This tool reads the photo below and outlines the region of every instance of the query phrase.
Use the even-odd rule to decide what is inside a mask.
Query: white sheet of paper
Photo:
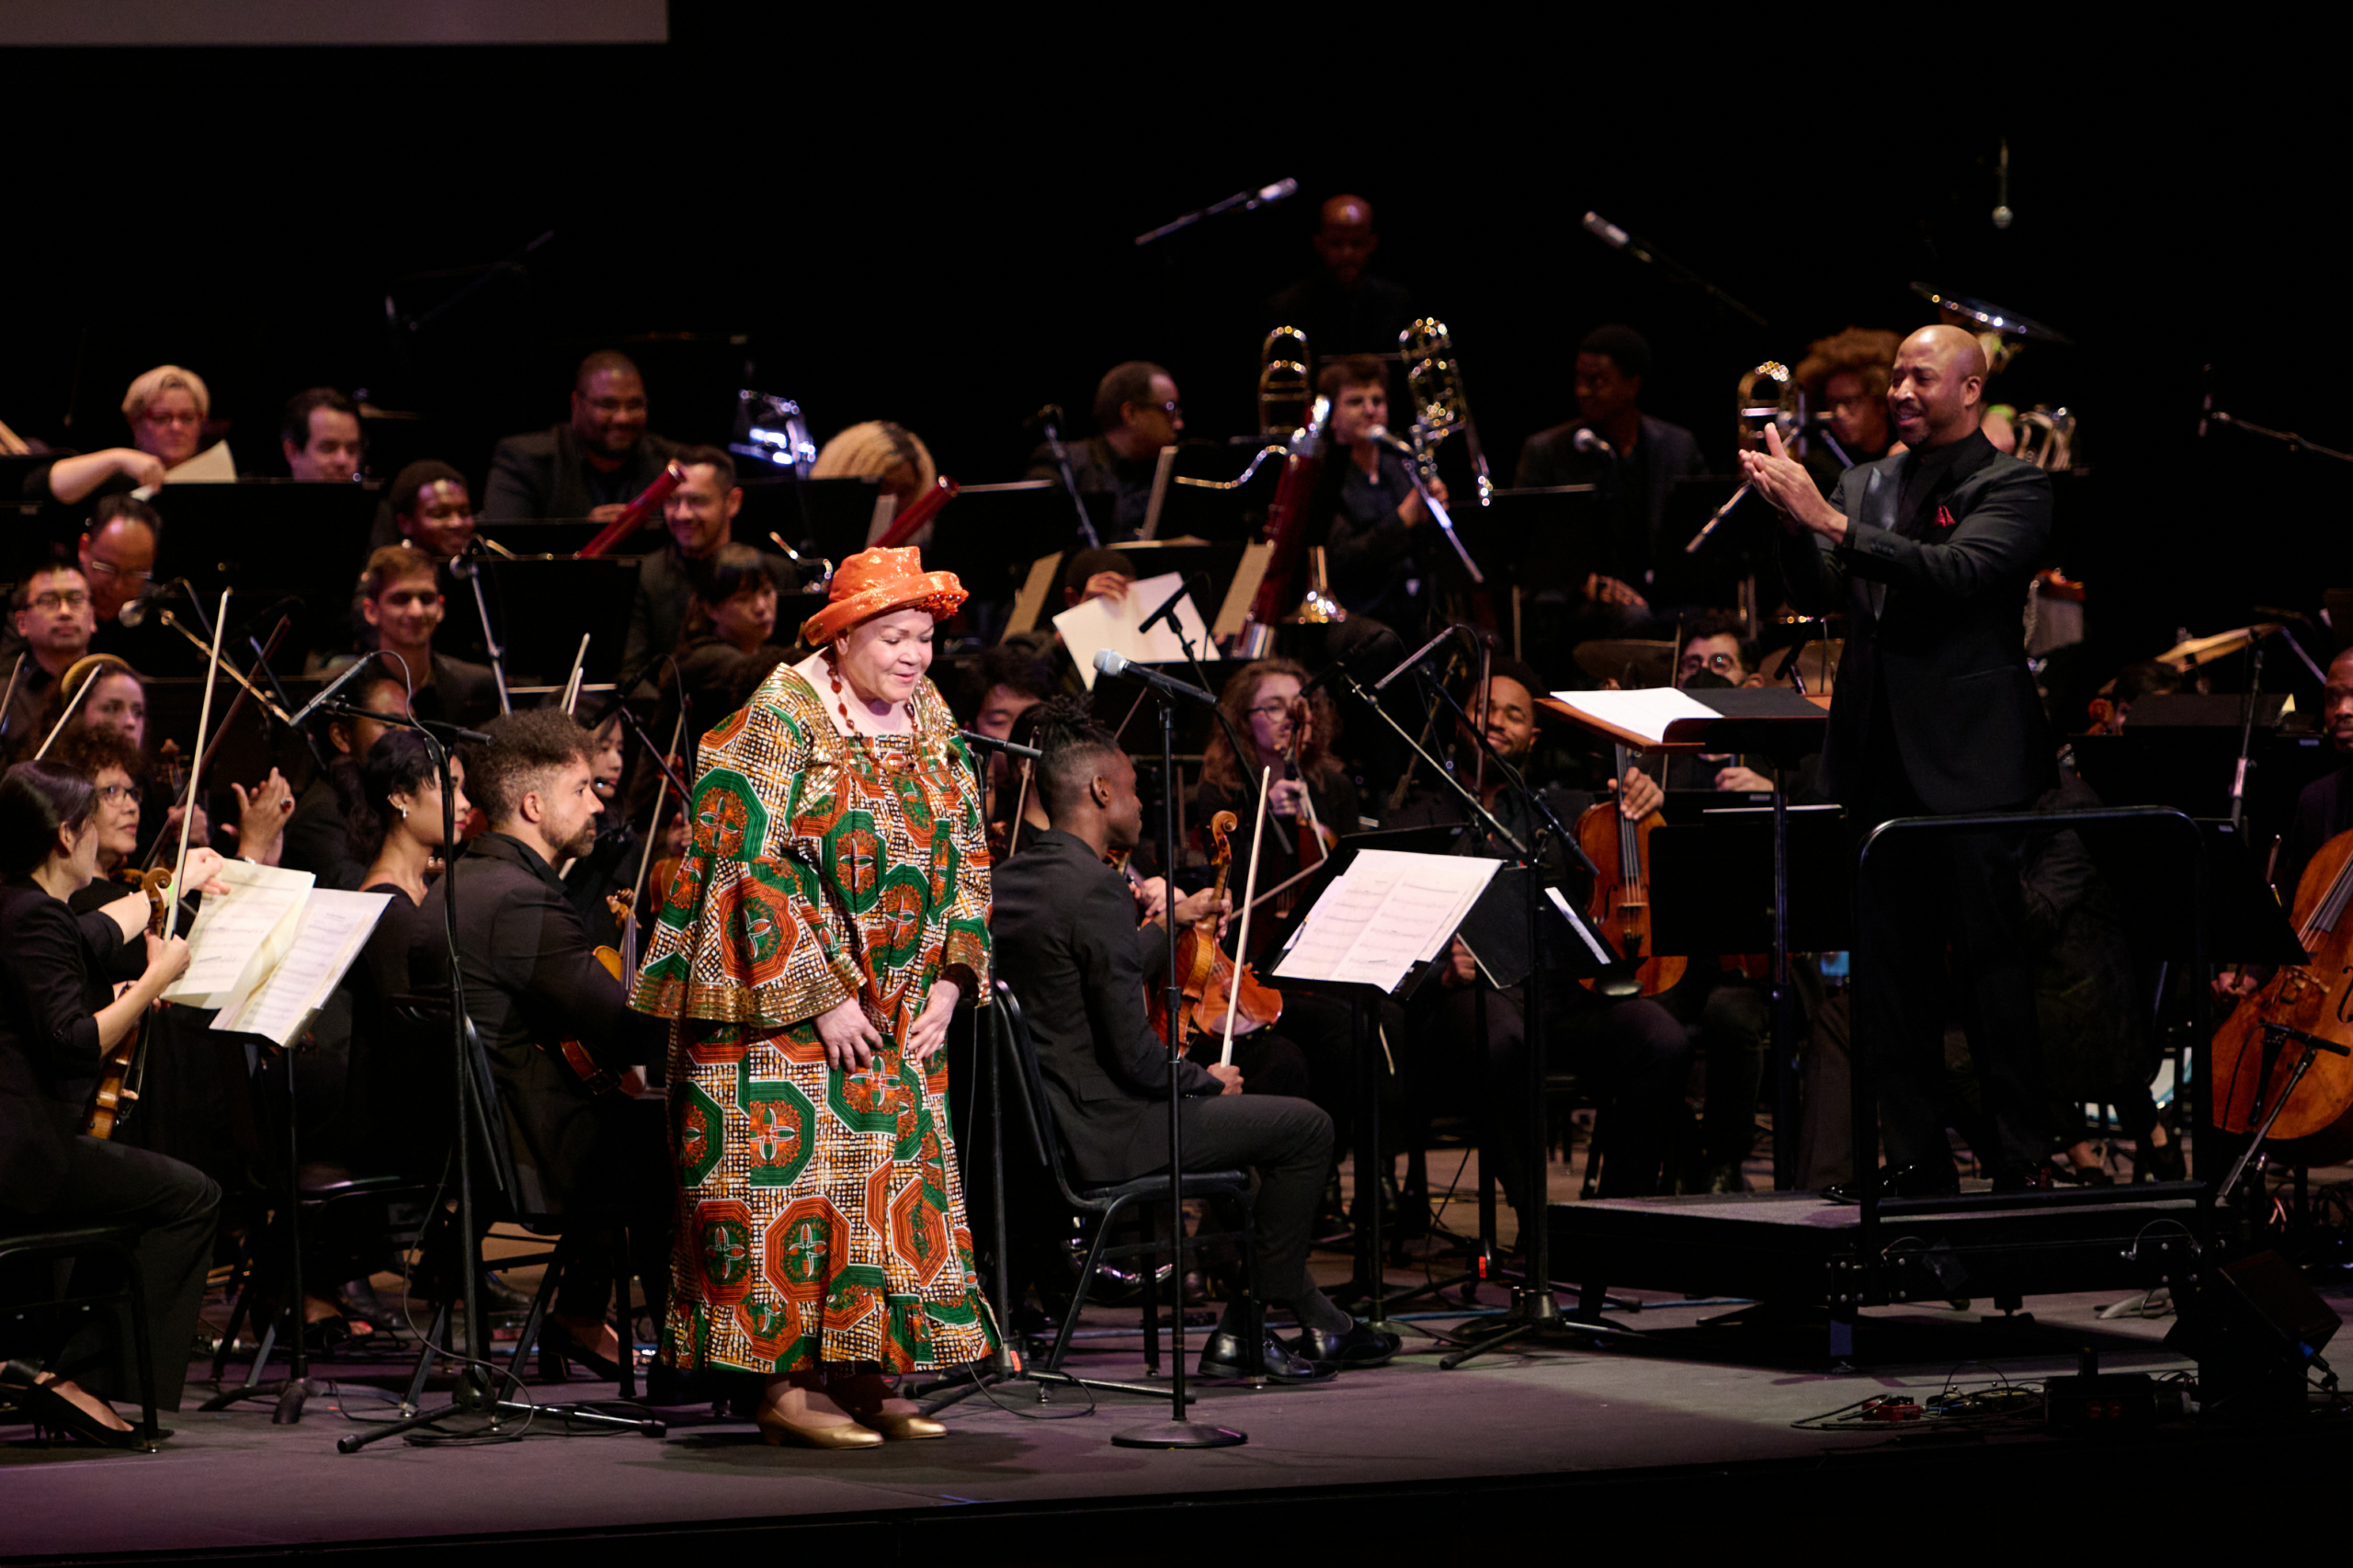
[[[1370,850],[1361,852],[1319,900],[1275,969],[1281,977],[1369,984],[1392,992],[1415,963],[1435,960],[1503,862],[1490,858]]]
[[[178,466],[166,471],[163,483],[169,484],[198,483],[234,483],[237,477],[233,456],[224,439],[200,451]],[[160,486],[141,486],[132,492],[135,499],[150,500]]]
[[[1138,625],[1179,588],[1181,574],[1168,573],[1133,582],[1121,600],[1096,597],[1056,615],[1052,619],[1090,692],[1097,676],[1093,663],[1096,653],[1108,647],[1131,660],[1154,664],[1181,662],[1186,656],[1183,642],[1164,618],[1147,632],[1138,632]],[[1214,656],[1203,619],[1188,593],[1173,612],[1198,654],[1206,659]]]
[[[217,1016],[213,1028],[264,1036],[282,1046],[288,1045],[323,1005],[361,950],[391,899],[389,894],[313,889],[302,907],[290,945],[281,960],[241,1001],[235,1010]]]
[[[1677,687],[1660,687],[1617,691],[1590,690],[1552,692],[1553,699],[1622,730],[1643,736],[1651,745],[1663,743],[1668,724],[1681,719],[1716,719],[1719,714]]]
[[[315,882],[314,875],[237,860],[225,863],[219,876],[230,890],[223,895],[207,895],[188,937],[192,950],[189,967],[165,997],[167,1001],[222,1009],[238,1004],[290,945],[293,926]]]

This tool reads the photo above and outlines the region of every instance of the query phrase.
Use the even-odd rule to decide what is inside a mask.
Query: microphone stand
[[[503,661],[504,650],[493,631],[481,580],[480,563],[468,553],[453,559],[449,563],[450,570],[469,584],[483,640],[485,653],[493,673],[502,715],[512,713],[512,708]]]
[[[1185,1276],[1181,1091],[1184,1004],[1176,959],[1176,922],[1172,915],[1164,926],[1167,964],[1165,1001],[1169,1150],[1167,1200],[1171,1238],[1172,1278],[1181,1283]],[[1186,1327],[1181,1299],[1171,1321],[1171,1418],[1117,1432],[1110,1438],[1113,1446],[1156,1449],[1204,1449],[1234,1446],[1248,1441],[1243,1431],[1188,1420]],[[1175,706],[1167,693],[1147,687],[1159,710],[1164,790],[1162,840],[1165,875],[1174,878],[1176,812],[1174,759]],[[1244,1324],[1254,1353],[1263,1341],[1258,1302],[1252,1301]]]
[[[1055,462],[1061,481],[1075,509],[1081,534],[1089,549],[1099,549],[1101,541],[1076,485],[1065,446],[1059,433],[1058,425],[1063,411],[1049,404],[1041,426],[1043,434]]]
[[[336,1451],[350,1455],[377,1441],[460,1415],[487,1417],[479,1437],[506,1437],[499,1427],[502,1418],[549,1416],[562,1424],[554,1430],[631,1431],[659,1438],[667,1429],[661,1420],[620,1417],[579,1404],[529,1403],[498,1398],[478,1288],[478,1233],[475,1224],[472,1153],[477,1133],[492,1148],[495,1110],[484,1096],[494,1092],[478,1078],[470,1049],[457,917],[460,854],[449,741],[476,741],[489,738],[457,725],[409,716],[374,713],[345,702],[318,704],[335,717],[372,719],[415,731],[427,745],[441,793],[444,833],[443,918],[454,1092],[452,1155],[458,1199],[456,1261],[460,1272],[464,1350],[449,1404],[338,1438]],[[428,1343],[424,1353],[429,1358],[437,1348]]]

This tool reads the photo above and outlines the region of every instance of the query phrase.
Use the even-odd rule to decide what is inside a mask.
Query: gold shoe
[[[938,1420],[918,1415],[876,1413],[870,1415],[860,1415],[857,1418],[863,1426],[892,1440],[910,1440],[945,1437],[950,1429]]]
[[[787,1420],[771,1408],[763,1408],[754,1417],[763,1438],[768,1446],[782,1446],[789,1441],[811,1449],[832,1450],[860,1449],[882,1446],[883,1434],[853,1421],[820,1426],[802,1426]]]

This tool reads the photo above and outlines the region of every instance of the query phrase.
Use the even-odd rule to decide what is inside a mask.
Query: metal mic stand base
[[[1595,1342],[1632,1342],[1647,1337],[1640,1332],[1604,1323],[1587,1321],[1563,1314],[1549,1287],[1516,1286],[1512,1306],[1506,1312],[1460,1324],[1457,1332],[1472,1341],[1467,1346],[1440,1359],[1441,1369],[1453,1369],[1476,1357],[1523,1341],[1588,1347]]]

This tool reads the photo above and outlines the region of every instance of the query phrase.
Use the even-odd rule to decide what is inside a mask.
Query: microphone
[[[1581,428],[1576,431],[1573,439],[1573,445],[1575,450],[1585,453],[1597,453],[1614,459],[1617,455],[1615,449],[1610,443],[1589,428]]]
[[[1059,426],[1065,422],[1064,411],[1059,403],[1048,403],[1025,419],[1021,426],[1024,430],[1040,429],[1051,426]]]
[[[355,679],[375,661],[377,654],[372,652],[361,656],[314,696],[313,699],[289,721],[289,728],[300,729],[310,717],[331,699],[342,687]]]
[[[1181,631],[1174,614],[1176,606],[1186,598],[1197,579],[1206,586],[1209,575],[1205,573],[1196,573],[1181,580],[1176,589],[1139,625],[1138,635],[1148,632],[1163,620],[1166,620],[1173,631]]]
[[[1444,642],[1466,634],[1476,637],[1468,628],[1457,624],[1447,626],[1436,636],[1375,683],[1371,689],[1377,695],[1413,668],[1420,665]]]
[[[1034,761],[1042,758],[1042,751],[1039,748],[960,728],[955,733],[969,745],[1011,756]]]
[[[1175,678],[1131,660],[1113,650],[1104,649],[1097,652],[1092,662],[1099,674],[1133,679],[1148,687],[1165,698],[1185,699],[1211,707],[1216,706],[1216,697],[1200,687]]]
[[[1613,248],[1622,250],[1647,263],[1654,260],[1647,248],[1626,231],[1603,218],[1597,212],[1588,210],[1581,222],[1585,230]]]
[[[1382,426],[1375,425],[1366,429],[1365,439],[1386,445],[1402,453],[1410,456],[1414,455],[1415,449],[1409,443],[1394,435]]]
[[[1288,177],[1258,188],[1254,199],[1245,204],[1245,210],[1254,210],[1260,206],[1276,203],[1297,194],[1299,185],[1296,179]]]

